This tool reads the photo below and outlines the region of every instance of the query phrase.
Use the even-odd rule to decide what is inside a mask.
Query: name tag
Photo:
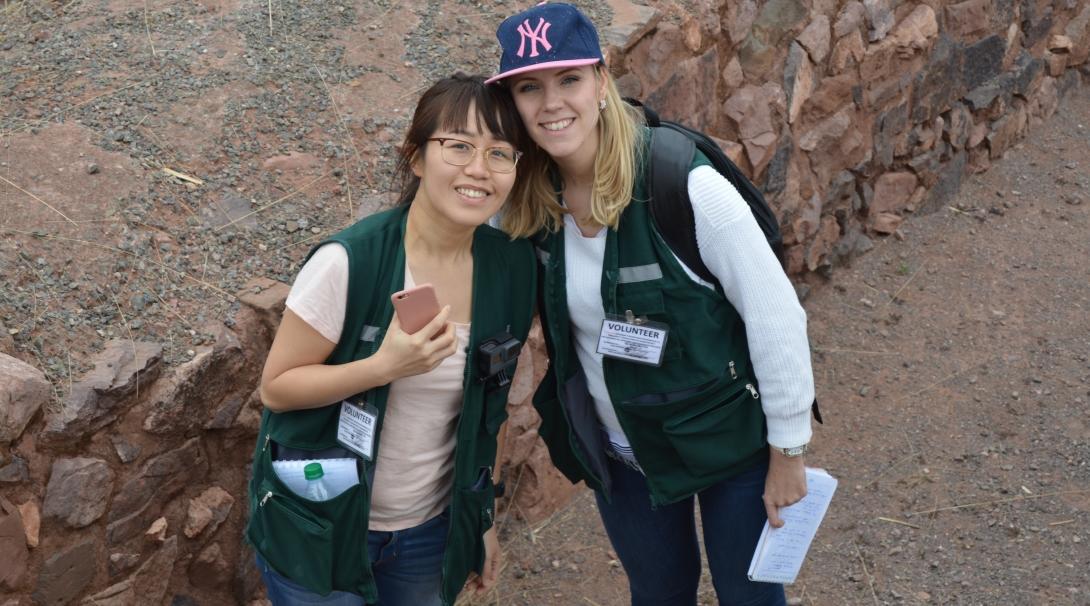
[[[608,317],[603,321],[596,352],[607,357],[653,366],[660,366],[669,332],[669,328],[665,324],[632,318],[621,319]]]
[[[377,422],[377,409],[367,403],[359,404],[342,400],[338,424],[337,439],[341,446],[352,451],[367,460],[373,460],[373,452],[375,433]]]

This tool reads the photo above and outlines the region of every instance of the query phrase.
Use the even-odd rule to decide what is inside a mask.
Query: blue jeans
[[[596,492],[599,511],[608,536],[628,576],[633,606],[692,606],[696,604],[701,565],[694,512],[694,497],[652,509],[645,479],[641,473],[612,458],[608,458],[612,482],[612,504],[606,502],[601,493]],[[768,465],[763,463],[739,475],[720,482],[698,493],[703,529],[703,536],[714,587],[721,606],[786,606],[783,585],[748,581],[748,567],[766,518],[762,497]]]
[[[441,606],[440,592],[442,576],[442,563],[450,521],[448,511],[441,514],[413,528],[396,531],[369,531],[367,540],[369,557],[379,596],[376,606]],[[365,606],[364,598],[354,593],[336,591],[324,596],[310,591],[276,572],[258,554],[257,563],[267,589],[268,598],[274,606]],[[301,549],[300,557],[306,557]]]

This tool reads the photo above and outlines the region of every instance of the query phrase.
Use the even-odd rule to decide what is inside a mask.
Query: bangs
[[[446,91],[445,99],[437,99],[443,108],[437,130],[443,130],[452,132],[487,131],[497,139],[513,144],[516,148],[520,148],[520,119],[512,99],[507,91],[496,85],[456,87]]]

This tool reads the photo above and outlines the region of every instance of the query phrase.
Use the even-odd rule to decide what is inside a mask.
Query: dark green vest
[[[766,427],[748,351],[744,323],[721,292],[693,283],[655,229],[648,208],[643,178],[639,178],[632,202],[622,214],[618,229],[607,232],[600,293],[606,313],[623,316],[627,313],[667,324],[670,330],[661,366],[656,367],[610,358],[603,358],[604,378],[614,409],[646,477],[653,505],[675,502],[751,466],[766,454]],[[539,306],[551,361],[550,368],[533,401],[542,418],[541,433],[558,468],[573,482],[585,480],[590,487],[610,493],[610,480],[604,456],[605,444],[575,349],[569,321],[565,283],[564,232],[540,234],[535,240],[540,263]],[[702,154],[693,165],[708,164]]]
[[[463,408],[458,423],[450,510],[450,528],[443,564],[442,596],[445,604],[453,604],[471,570],[480,573],[484,557],[483,533],[491,527],[494,514],[494,491],[490,476],[496,453],[496,435],[505,418],[508,387],[488,390],[478,376],[474,353],[479,343],[504,331],[525,342],[532,318],[536,279],[532,247],[526,240],[511,241],[504,233],[483,225],[475,230],[472,248],[474,261],[471,326],[464,384]],[[340,403],[320,408],[279,413],[263,412],[250,488],[251,518],[246,531],[247,539],[277,572],[322,595],[335,589],[360,594],[370,603],[378,600],[367,551],[367,534],[374,463],[359,461],[361,484],[328,501],[312,502],[294,494],[272,472],[270,442],[301,450],[319,450],[335,446]],[[368,357],[377,351],[394,312],[389,296],[403,288],[405,259],[403,240],[408,207],[401,207],[368,217],[330,238],[347,249],[350,267],[346,316],[341,338],[326,364],[340,364]],[[383,385],[363,395],[379,411],[375,452],[381,447],[381,431],[389,388]]]

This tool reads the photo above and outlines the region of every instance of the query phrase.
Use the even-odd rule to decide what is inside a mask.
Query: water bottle
[[[307,484],[304,496],[309,499],[315,501],[323,501],[329,499],[329,493],[323,480],[324,472],[321,463],[313,462],[304,466],[304,474]]]

